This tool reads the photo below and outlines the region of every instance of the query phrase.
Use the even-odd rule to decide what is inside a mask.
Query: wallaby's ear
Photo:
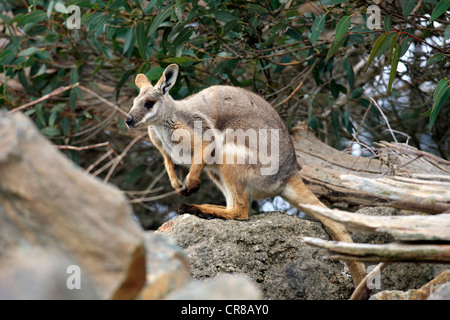
[[[165,70],[162,76],[158,82],[156,86],[156,88],[160,89],[163,93],[164,94],[168,93],[171,88],[173,87],[176,82],[179,70],[178,66],[175,64],[170,64]]]
[[[151,84],[148,79],[145,75],[141,73],[136,76],[135,81],[136,86],[140,89],[146,86],[152,85]]]

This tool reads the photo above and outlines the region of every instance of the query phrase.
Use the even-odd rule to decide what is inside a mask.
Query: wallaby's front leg
[[[181,190],[183,186],[182,182],[178,177],[176,173],[175,165],[172,160],[167,154],[163,153],[165,167],[168,174],[171,185],[175,190],[180,190],[180,193],[182,192]]]
[[[191,166],[185,182],[185,189],[179,193],[186,196],[192,195],[190,194],[195,193],[199,190],[200,184],[200,175],[206,164],[203,159],[203,151],[202,154],[198,154],[194,153],[192,160]]]

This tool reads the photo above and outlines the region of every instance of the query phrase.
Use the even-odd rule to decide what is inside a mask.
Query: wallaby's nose
[[[133,121],[133,117],[128,115],[126,121],[125,121],[128,126],[130,127],[132,125]]]

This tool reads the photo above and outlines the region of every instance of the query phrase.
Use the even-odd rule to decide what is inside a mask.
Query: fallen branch
[[[405,202],[404,196],[398,200],[389,199],[388,194],[378,193],[373,193],[367,190],[359,190],[351,187],[342,180],[343,175],[353,175],[362,179],[366,178],[375,179],[388,176],[409,177],[425,180],[431,180],[420,176],[425,174],[430,176],[449,177],[450,167],[447,160],[442,159],[428,153],[407,145],[383,142],[379,144],[380,148],[369,148],[373,154],[373,158],[355,156],[335,149],[318,140],[309,129],[306,123],[299,123],[292,130],[293,134],[292,138],[297,156],[297,160],[302,169],[300,173],[308,188],[323,200],[330,202],[345,202],[353,205],[376,206],[388,206],[401,209],[416,210],[433,213],[440,213],[446,211],[450,204],[434,203],[426,203],[427,199],[423,202],[413,206],[411,201]],[[440,177],[439,181],[449,182],[444,179]]]
[[[306,237],[303,239],[307,244],[327,250],[325,256],[330,259],[337,260],[354,260],[368,262],[415,262],[438,263],[450,263],[450,245],[444,244],[409,244],[401,243],[377,244],[365,244],[328,241],[321,239]]]
[[[363,177],[351,174],[353,175],[341,175],[341,179],[344,186],[376,196],[392,200],[388,205],[411,210],[418,210],[422,212],[433,213],[441,213],[450,209],[450,182],[442,181],[447,176],[442,176],[441,181],[433,181],[428,179],[423,179],[424,175],[420,175],[421,179],[396,176],[392,177],[372,178]]]
[[[349,229],[377,233],[388,233],[398,240],[407,241],[450,241],[450,214],[442,214],[431,216],[414,215],[408,216],[370,216],[334,209],[330,209],[313,205],[301,205],[306,208],[318,214],[343,224]]]

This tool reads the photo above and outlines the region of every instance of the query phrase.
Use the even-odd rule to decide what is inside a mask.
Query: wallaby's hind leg
[[[319,215],[309,210],[299,208],[299,204],[311,204],[326,207],[323,203],[319,201],[315,195],[309,190],[303,182],[300,174],[296,173],[288,180],[286,186],[282,192],[281,196],[293,206],[305,211],[309,215],[320,221],[332,239],[336,241],[349,242],[353,242],[347,230],[343,225],[325,217]],[[355,286],[363,279],[366,273],[365,267],[362,262],[350,261],[346,261],[348,267],[353,279]]]
[[[244,188],[243,185],[235,180],[235,176],[233,172],[226,172],[233,170],[228,166],[223,166],[221,169],[222,173],[222,178],[213,174],[209,176],[218,186],[225,195],[227,203],[227,207],[207,204],[202,205],[186,204],[181,204],[178,208],[178,213],[182,214],[185,213],[193,214],[203,218],[216,218],[229,219],[246,220],[248,217],[248,197]]]

